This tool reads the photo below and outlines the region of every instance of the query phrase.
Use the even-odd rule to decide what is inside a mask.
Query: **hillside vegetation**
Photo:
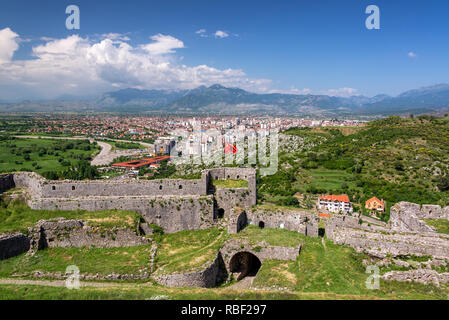
[[[286,131],[286,135],[299,137],[307,147],[287,151],[281,148],[279,170],[275,175],[262,178],[258,183],[261,200],[281,204],[282,200],[288,199],[299,193],[305,195],[306,199],[323,193],[348,194],[356,209],[363,207],[365,200],[374,196],[386,200],[388,208],[399,201],[406,201],[424,204],[436,204],[445,205],[449,203],[449,118],[438,118],[426,116],[415,118],[392,117],[371,122],[364,126],[349,131],[344,128],[297,128]],[[383,218],[388,219],[388,209]],[[296,207],[302,205],[293,203]]]

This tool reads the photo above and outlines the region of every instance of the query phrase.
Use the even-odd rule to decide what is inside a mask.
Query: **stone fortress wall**
[[[84,210],[93,211],[113,209],[138,211],[147,223],[160,225],[167,233],[180,231],[207,228],[215,224],[219,219],[228,214],[233,207],[237,206],[246,209],[256,204],[256,171],[251,168],[217,168],[203,171],[201,179],[191,179],[193,180],[177,179],[134,180],[114,181],[53,181],[47,180],[35,173],[21,172],[1,176],[0,183],[0,190],[4,191],[13,187],[25,188],[28,194],[27,203],[32,209],[61,210]],[[248,188],[226,189],[212,190],[212,179],[242,179],[248,181]]]
[[[449,260],[449,235],[436,233],[435,229],[427,225],[422,219],[428,217],[435,219],[448,219],[447,214],[449,207],[443,209],[439,206],[435,205],[425,205],[421,206],[417,204],[405,202],[401,202],[394,205],[391,209],[390,219],[388,223],[378,221],[374,223],[367,221],[360,222],[358,217],[342,215],[334,215],[328,222],[326,228],[326,236],[331,239],[336,243],[351,246],[357,251],[366,253],[374,257],[381,258],[412,255],[419,256],[430,256],[434,258]]]
[[[0,193],[2,193],[14,187],[14,183],[13,176],[11,175],[6,174],[4,175],[0,175]]]
[[[112,209],[139,211],[147,224],[153,223],[159,225],[168,233],[182,230],[207,228],[220,223],[233,223],[234,211],[235,207],[239,207],[246,219],[240,222],[242,229],[247,222],[246,211],[256,204],[256,170],[249,168],[219,168],[204,171],[200,180],[161,180],[143,181],[133,180],[116,182],[104,181],[49,181],[34,173],[20,172],[2,176],[0,180],[0,187],[2,191],[15,187],[24,188],[28,205],[34,209],[61,210],[87,210],[92,211]],[[59,218],[47,221],[41,220],[31,229],[29,237],[19,234],[3,236],[0,240],[0,247],[6,247],[4,259],[24,252],[37,250],[47,247],[108,247],[136,245],[146,243],[147,239],[126,229],[108,230],[105,235],[97,233],[82,221]],[[261,261],[265,259],[276,259],[295,260],[301,248],[291,248],[273,247],[263,242],[258,249],[251,250],[256,245],[242,244],[238,241],[231,242],[219,251],[214,260],[202,270],[194,272],[155,276],[155,280],[166,286],[189,286],[212,287],[226,279],[231,268],[230,259],[243,250],[245,254],[252,254]],[[219,179],[248,180],[248,188],[215,188],[212,181]],[[299,225],[305,221],[299,219],[293,229],[305,233],[306,228]]]
[[[226,222],[231,233],[238,232],[249,223],[260,227],[279,228],[299,232],[309,236],[318,236],[318,218],[316,214],[294,210],[290,212],[267,210],[252,208],[256,203],[256,171],[250,168],[219,168],[204,171],[200,180],[161,180],[145,181],[133,180],[117,182],[107,181],[49,181],[34,173],[16,173],[0,176],[0,188],[2,192],[15,187],[25,188],[29,206],[35,209],[64,210],[75,210],[80,209],[92,211],[111,209],[131,210],[140,212],[146,223],[160,225],[166,233],[206,228]],[[427,225],[423,219],[449,219],[449,207],[442,208],[435,205],[420,205],[404,202],[400,202],[392,207],[390,221],[386,223],[362,216],[334,215],[328,220],[325,229],[325,235],[335,243],[352,247],[358,252],[363,252],[382,261],[397,257],[413,255],[418,256],[430,256],[433,260],[429,263],[447,263],[449,259],[449,235],[437,233],[434,228]],[[156,280],[162,284],[170,286],[214,286],[227,272],[231,272],[232,258],[243,252],[242,261],[253,255],[260,261],[267,259],[279,259],[294,260],[299,253],[300,248],[286,248],[267,246],[258,244],[258,250],[254,250],[246,244],[236,243],[232,246],[229,242],[220,251],[214,261],[202,271],[184,274],[163,275]],[[0,247],[5,254],[0,259],[4,259],[28,250],[30,246],[29,238],[19,234],[0,236]],[[77,243],[81,245],[91,242],[100,246],[112,246],[111,242],[103,243],[101,239],[86,238],[85,232],[80,231],[61,241],[53,242],[53,246],[72,246]],[[215,189],[212,183],[213,179],[244,179],[248,181],[248,188],[224,189]],[[400,280],[404,278],[421,280],[429,277],[428,272],[417,271],[410,275],[403,273],[387,273],[385,277]],[[132,243],[139,243],[144,240],[124,232],[115,243],[120,246],[126,245],[130,238]],[[45,233],[44,239],[51,240],[54,233],[52,228],[39,229],[40,234]],[[446,282],[449,275],[445,273],[431,278]],[[242,209],[235,211],[236,205]]]

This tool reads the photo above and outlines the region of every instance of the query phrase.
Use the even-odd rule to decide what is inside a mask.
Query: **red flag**
[[[234,145],[227,143],[225,143],[225,146],[224,153],[234,153],[234,155],[237,151],[237,147]]]

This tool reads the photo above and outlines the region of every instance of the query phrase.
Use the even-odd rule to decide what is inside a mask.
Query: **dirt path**
[[[0,284],[23,285],[36,285],[56,287],[66,287],[65,280],[36,280],[14,279],[4,278],[0,280]],[[83,287],[129,287],[133,285],[125,283],[118,283],[98,282],[94,282],[80,281],[80,286]]]
[[[325,251],[326,251],[327,248],[326,247],[325,241],[323,236],[321,239],[321,241],[323,246]]]
[[[252,285],[255,278],[255,276],[246,276],[246,277],[234,284],[228,287],[231,289],[250,289]]]

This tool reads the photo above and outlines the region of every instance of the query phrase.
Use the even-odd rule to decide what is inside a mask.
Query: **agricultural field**
[[[9,136],[0,136],[0,172],[23,171],[33,171],[41,174],[48,171],[60,171],[68,169],[78,161],[89,161],[100,149],[97,144],[92,144],[87,140],[60,140],[44,139],[16,138]]]

